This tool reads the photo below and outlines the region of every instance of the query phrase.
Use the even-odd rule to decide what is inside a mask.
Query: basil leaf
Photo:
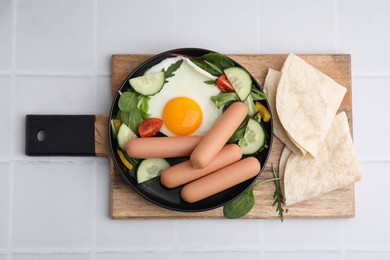
[[[176,62],[169,66],[165,72],[164,70],[165,74],[165,79],[166,79],[175,75],[175,74],[172,73],[174,72],[178,69],[179,69],[184,60],[180,60]]]
[[[255,199],[254,195],[253,190],[255,186],[252,186],[238,197],[232,201],[224,205],[223,212],[225,218],[233,219],[240,218],[244,216],[249,212],[251,211],[255,204]]]
[[[254,101],[263,100],[267,99],[268,98],[266,94],[262,91],[258,89],[254,86],[252,86],[251,92],[251,96]]]
[[[212,67],[203,61],[199,59],[191,59],[189,60],[195,64],[195,65],[209,73],[214,76],[220,76],[222,74],[221,71],[222,70],[216,70]]]
[[[209,53],[202,56],[201,57],[203,60],[211,63],[215,65],[220,69],[223,70],[234,66],[234,64],[229,58],[222,54],[218,53]]]
[[[238,96],[235,92],[230,92],[232,93],[220,93],[216,96],[212,96],[210,99],[214,102],[218,109],[219,109],[224,106],[227,105],[231,104],[232,102],[240,100]]]
[[[136,107],[138,100],[137,94],[134,92],[129,91],[122,93],[122,94],[119,99],[118,104],[119,109],[124,112],[129,112],[133,110]]]

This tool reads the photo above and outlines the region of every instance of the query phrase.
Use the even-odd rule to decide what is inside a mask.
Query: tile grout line
[[[93,21],[92,26],[93,26],[92,30],[93,40],[92,44],[93,54],[93,91],[94,89],[93,98],[93,102],[94,112],[97,108],[97,70],[98,62],[97,58],[98,48],[98,34],[97,30],[98,24],[98,4],[97,0],[93,0],[93,5],[92,16]],[[96,160],[94,160],[92,165],[93,169],[94,176],[93,174],[92,195],[91,193],[92,199],[92,206],[91,219],[92,217],[91,226],[91,258],[92,260],[96,259],[96,248],[97,234],[96,230],[97,226],[97,193],[98,190],[97,185],[97,165]]]
[[[12,119],[10,135],[10,140],[16,140],[15,139],[15,131],[14,131],[16,127],[15,110],[16,107],[14,103],[16,92],[16,77],[15,73],[16,67],[16,52],[17,30],[17,9],[18,1],[14,0],[12,3],[12,38],[11,71],[11,83],[12,87],[11,92],[11,117]],[[12,257],[12,251],[13,243],[12,245],[13,235],[13,228],[14,206],[14,174],[15,172],[13,159],[15,154],[15,148],[11,141],[9,151],[11,160],[8,175],[9,173],[9,183],[8,181],[9,189],[9,194],[8,231],[8,247],[7,258],[10,260]]]

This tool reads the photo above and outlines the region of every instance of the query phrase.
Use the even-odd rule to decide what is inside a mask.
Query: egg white
[[[163,110],[167,102],[176,97],[187,97],[193,99],[201,108],[203,116],[202,122],[198,129],[194,131],[191,135],[198,135],[202,136],[206,134],[213,124],[219,117],[222,113],[222,109],[218,109],[210,99],[211,96],[219,95],[220,91],[215,85],[210,85],[203,82],[211,79],[209,77],[201,73],[190,66],[187,61],[188,59],[180,57],[175,57],[173,58],[168,58],[156,65],[150,68],[145,74],[158,72],[165,68],[165,70],[172,64],[183,59],[184,61],[178,70],[174,72],[175,76],[168,78],[161,91],[153,96],[151,96],[148,113],[153,117],[162,118]],[[167,136],[176,136],[166,126],[164,122],[160,131]]]

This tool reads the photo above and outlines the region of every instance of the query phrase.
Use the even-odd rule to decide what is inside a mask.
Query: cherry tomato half
[[[226,93],[230,92],[234,92],[235,91],[233,87],[229,81],[226,75],[224,74],[222,74],[217,80],[216,84],[220,91]]]
[[[152,137],[156,135],[159,131],[164,121],[158,118],[148,118],[141,122],[141,123],[139,126],[138,131],[142,138],[143,137]]]

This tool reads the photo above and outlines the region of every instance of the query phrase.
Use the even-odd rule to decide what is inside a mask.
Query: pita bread
[[[288,206],[326,193],[345,186],[360,180],[361,176],[361,170],[355,153],[348,122],[345,112],[341,112],[335,118],[328,135],[325,140],[318,154],[317,158],[313,159],[291,153],[285,166],[284,175],[284,187],[286,206]]]
[[[345,88],[294,54],[290,54],[284,64],[281,73],[281,77],[278,86],[276,96],[276,109],[281,123],[286,132],[297,145],[305,150],[314,157],[317,157],[322,144],[327,136],[329,130],[346,92]]]
[[[277,88],[281,75],[281,73],[273,69],[269,69],[266,77],[264,85],[263,90],[268,97],[268,100],[273,118],[273,132],[276,137],[280,139],[280,141],[286,145],[290,150],[296,154],[305,154],[307,151],[301,151],[288,136],[281,123],[276,109],[275,99],[276,99]]]

